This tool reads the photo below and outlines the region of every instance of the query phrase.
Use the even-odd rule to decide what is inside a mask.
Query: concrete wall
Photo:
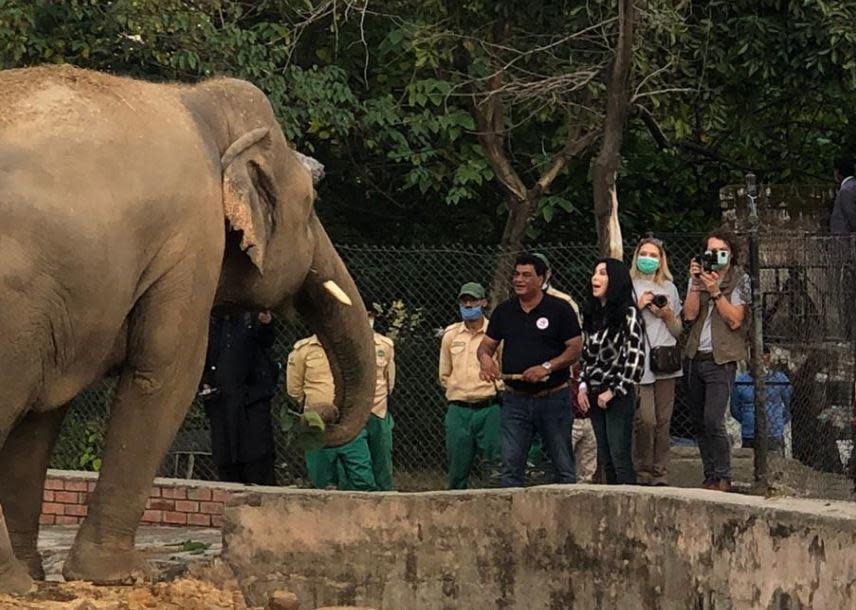
[[[223,555],[235,570],[250,603],[263,604],[272,590],[286,589],[298,594],[303,609],[345,603],[394,609],[447,608],[646,608],[736,608],[856,608],[856,503],[761,498],[696,490],[620,488],[576,486],[504,490],[402,494],[370,494],[298,490],[261,491],[233,496],[226,505]]]

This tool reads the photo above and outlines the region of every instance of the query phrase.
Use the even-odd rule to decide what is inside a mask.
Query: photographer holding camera
[[[749,296],[749,278],[737,264],[737,241],[731,233],[724,231],[713,231],[704,241],[704,253],[694,258],[690,265],[690,279],[683,312],[685,320],[692,324],[686,347],[686,356],[689,360],[687,385],[689,407],[704,468],[704,488],[726,491],[731,489],[731,465],[730,444],[725,425],[725,414],[735,377],[737,361],[747,359],[747,338],[743,327],[746,316]]]
[[[667,486],[670,444],[670,426],[674,405],[676,379],[682,375],[682,356],[677,340],[682,330],[680,297],[672,278],[663,242],[652,236],[641,239],[636,248],[630,273],[637,301],[644,322],[645,368],[639,387],[639,406],[635,413],[633,432],[633,460],[640,485]]]

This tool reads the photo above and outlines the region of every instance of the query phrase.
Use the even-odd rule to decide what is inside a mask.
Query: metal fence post
[[[856,494],[856,375],[854,375],[851,391],[851,417],[849,470],[853,486],[853,493]],[[856,277],[856,262],[853,261],[856,256],[856,236],[850,235],[845,246],[850,255],[846,257],[849,262],[850,272],[844,276],[852,278]],[[849,339],[851,343],[851,351],[854,365],[856,368],[856,325],[848,325],[845,321],[843,331]]]
[[[765,370],[762,357],[763,353],[763,309],[761,288],[759,242],[759,218],[757,206],[758,193],[755,174],[749,172],[746,176],[746,193],[748,204],[749,263],[751,280],[751,295],[752,329],[750,359],[750,371],[753,379],[755,423],[754,440],[754,476],[756,485],[763,490],[767,489],[768,482],[767,475],[768,471],[767,452],[768,429],[765,405],[766,401]]]
[[[850,447],[849,468],[851,478],[853,485],[853,493],[856,494],[856,378],[854,378],[851,389],[851,428],[850,433],[851,443]],[[856,337],[851,338],[852,355],[854,363],[856,363]]]

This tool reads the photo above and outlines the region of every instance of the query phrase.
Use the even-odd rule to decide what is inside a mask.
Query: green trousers
[[[377,489],[381,491],[389,491],[393,489],[393,467],[392,458],[393,438],[392,433],[394,425],[392,414],[387,411],[386,418],[381,418],[371,413],[366,427],[368,447],[371,459],[374,477]]]
[[[468,489],[469,477],[476,454],[480,455],[484,464],[492,466],[497,463],[501,455],[500,408],[498,403],[493,403],[487,407],[479,409],[464,407],[452,402],[448,406],[445,418],[445,439],[448,464],[448,489]]]
[[[541,467],[545,461],[545,456],[540,435],[536,431],[533,437],[527,457],[528,465],[534,467]]]
[[[330,486],[334,486],[341,490],[375,491],[377,489],[368,444],[368,435],[365,427],[354,440],[340,447],[320,449],[306,452],[305,457],[309,476],[315,488],[324,489]]]

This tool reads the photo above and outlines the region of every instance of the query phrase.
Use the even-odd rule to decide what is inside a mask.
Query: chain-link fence
[[[786,373],[794,390],[785,437],[786,464],[794,463],[796,470],[778,478],[810,480],[814,474],[827,473],[836,478],[823,484],[843,486],[853,446],[853,382],[854,324],[850,309],[856,305],[856,250],[852,239],[790,235],[762,237],[761,252],[765,342],[771,347],[773,366]],[[378,311],[376,329],[394,339],[396,348],[397,384],[389,405],[395,418],[394,441],[395,482],[398,489],[441,489],[445,481],[444,415],[445,399],[436,377],[441,330],[457,320],[457,288],[466,281],[478,281],[489,287],[499,254],[498,248],[472,246],[396,248],[376,246],[339,246],[339,251],[367,301]],[[111,384],[106,382],[75,399],[52,463],[58,468],[97,469]],[[201,405],[194,404],[161,470],[161,475],[208,479],[217,478],[211,458],[207,424]],[[590,244],[550,245],[533,248],[548,255],[554,272],[553,285],[580,300],[584,297],[594,261],[598,258],[596,247]],[[701,235],[663,235],[677,290],[685,296],[689,260],[701,250]],[[288,448],[284,435],[278,434],[277,474],[280,484],[307,484],[303,456]],[[680,383],[671,430],[674,444],[692,445],[693,433],[684,396],[687,390]],[[277,320],[277,340],[273,350],[275,359],[284,363],[294,342],[311,333],[300,323],[286,325]],[[735,447],[741,444],[739,425],[729,417]],[[288,398],[280,394],[274,401],[274,421]],[[634,242],[625,248],[628,259],[632,254]],[[784,472],[776,461],[773,474]]]

